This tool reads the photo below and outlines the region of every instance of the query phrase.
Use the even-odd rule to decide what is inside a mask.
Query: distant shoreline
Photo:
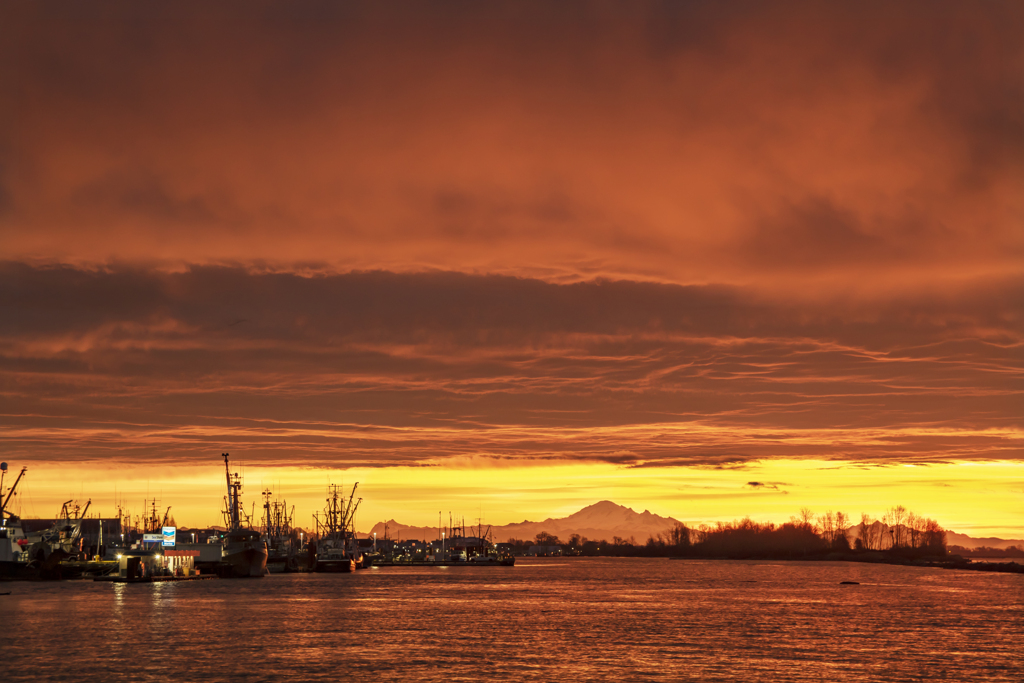
[[[667,557],[671,560],[759,560],[809,562],[848,562],[872,564],[880,564],[977,571],[1024,574],[1024,565],[1013,562],[978,562],[956,556],[949,558],[920,558],[914,559],[895,557],[881,557],[874,553],[869,557],[862,554],[834,554],[830,555],[781,558],[777,557],[751,557],[747,558],[723,557],[677,556]]]

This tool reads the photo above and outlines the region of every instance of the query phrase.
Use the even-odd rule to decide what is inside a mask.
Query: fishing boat
[[[4,493],[3,484],[8,467],[6,463],[0,463],[0,579],[50,579],[75,578],[81,575],[82,568],[66,560],[78,558],[80,551],[83,521],[91,503],[81,509],[74,500],[65,502],[58,518],[54,520],[24,520],[10,512],[10,503],[27,469],[23,468],[12,486]]]
[[[17,487],[28,468],[23,468],[12,486],[5,492],[2,484],[9,466],[4,461],[0,466],[0,579],[20,579],[35,578],[38,574],[37,568],[30,565],[30,556],[27,551],[28,541],[19,517],[9,512],[9,503],[16,493]]]
[[[243,513],[240,501],[240,495],[242,487],[241,476],[237,473],[231,474],[229,466],[229,454],[223,453],[227,480],[227,493],[224,512],[227,531],[223,543],[223,572],[225,576],[234,578],[253,577],[262,577],[267,572],[268,546],[259,532],[255,530],[247,523],[243,525],[242,521]]]
[[[358,482],[353,487],[346,502],[341,486],[333,485],[328,486],[328,494],[322,520],[318,514],[314,514],[314,521],[317,531],[317,551],[313,570],[322,573],[352,572],[362,566],[362,555],[357,546],[354,529],[354,516],[361,500],[354,497]]]
[[[278,499],[272,501],[273,493],[268,489],[263,491],[263,519],[261,524],[263,536],[268,548],[267,571],[271,573],[295,572],[299,570],[298,553],[298,541],[293,530],[294,505],[289,512],[286,501]]]
[[[225,535],[223,561],[228,568],[228,575],[233,578],[256,577],[263,577],[267,571],[268,552],[265,543],[257,531],[242,528],[230,531]]]

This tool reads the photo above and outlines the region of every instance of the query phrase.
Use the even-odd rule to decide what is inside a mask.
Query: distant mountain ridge
[[[959,546],[970,549],[974,549],[983,547],[1001,549],[1005,549],[1011,546],[1015,546],[1024,549],[1024,539],[1003,539],[995,537],[989,537],[977,538],[951,531],[947,531],[947,545],[952,546]]]
[[[984,547],[998,549],[1005,549],[1011,546],[1015,546],[1019,548],[1024,548],[1024,540],[1016,539],[1004,539],[993,537],[975,538],[968,535],[946,530],[946,537],[947,546],[958,546],[972,550]],[[870,527],[876,537],[885,537],[888,533],[890,527],[877,519]],[[851,542],[859,537],[857,524],[847,528],[847,535]],[[909,535],[909,531],[904,531],[904,536]]]
[[[490,531],[494,542],[505,542],[512,538],[532,541],[542,531],[556,536],[565,543],[574,532],[591,540],[611,540],[617,536],[627,540],[631,538],[637,543],[645,543],[649,536],[665,535],[679,523],[675,518],[658,516],[646,510],[639,513],[628,507],[604,500],[586,507],[566,518],[549,518],[540,522],[525,521],[504,525],[491,526]],[[432,540],[441,536],[437,526],[420,527],[402,524],[393,519],[386,522],[378,522],[365,536],[370,538],[375,532],[378,538],[384,538],[386,524],[388,536],[392,538]],[[972,549],[982,547],[1004,549],[1013,545],[1024,548],[1024,540],[989,537],[979,538],[947,530],[947,544]],[[851,541],[856,537],[856,525],[848,529]],[[474,535],[473,531],[467,526],[467,535]],[[874,523],[883,526],[881,522]]]
[[[630,508],[605,500],[588,506],[565,518],[549,518],[540,522],[525,521],[506,525],[491,526],[490,532],[495,542],[505,542],[512,538],[532,541],[541,531],[557,536],[564,543],[574,533],[592,540],[611,540],[616,536],[628,540],[632,537],[636,543],[644,543],[650,535],[666,534],[679,523],[676,519],[657,515],[647,510],[639,513]],[[401,524],[394,520],[377,523],[370,531],[368,535],[376,533],[378,538],[383,538],[386,524],[388,535],[392,538],[432,540],[440,535],[437,527],[418,527]],[[472,531],[467,526],[467,535],[473,535]]]

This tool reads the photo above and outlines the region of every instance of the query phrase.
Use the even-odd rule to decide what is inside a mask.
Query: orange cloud
[[[732,283],[784,290],[887,291],[957,286],[962,280],[1020,273],[1023,139],[1019,116],[1022,11],[1014,4],[988,4],[984,11],[954,2],[853,7],[808,3],[797,8],[640,5],[614,9],[559,3],[503,7],[341,8],[326,4],[153,8],[55,13],[34,2],[4,9],[10,68],[0,82],[5,111],[0,141],[4,154],[0,247],[7,257],[103,263],[111,259],[205,263],[262,261],[287,270],[312,261],[336,272],[357,269],[416,271],[430,268],[576,280],[600,276],[684,283]]]
[[[1017,302],[997,288],[869,305],[834,301],[817,305],[766,300],[746,289],[614,282],[563,284],[495,276],[371,273],[309,277],[207,266],[171,274],[126,267],[94,271],[9,264],[0,270],[0,288],[8,294],[8,326],[0,336],[4,437],[10,457],[36,458],[37,451],[72,459],[195,460],[229,446],[261,461],[364,466],[443,462],[446,458],[476,456],[589,460],[641,465],[716,463],[785,456],[892,462],[926,462],[1021,458],[1016,397],[1020,394],[1022,332],[1013,312]]]

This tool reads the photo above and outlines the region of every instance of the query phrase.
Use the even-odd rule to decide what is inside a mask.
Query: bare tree
[[[814,512],[808,507],[802,507],[799,513],[799,518],[800,522],[803,527],[811,530],[815,530],[814,521]]]
[[[835,519],[833,511],[829,510],[818,517],[818,527],[823,538],[830,547],[834,539],[835,531]]]
[[[669,533],[669,540],[671,545],[680,548],[688,548],[691,544],[690,530],[685,524],[677,523],[673,529]]]
[[[858,530],[865,548],[869,550],[882,550],[883,546],[883,532],[882,525],[878,523],[867,514],[862,513],[860,526],[858,524]]]
[[[846,513],[842,512],[836,512],[834,521],[835,527],[834,535],[832,541],[833,548],[849,550],[848,528],[851,524]]]
[[[906,544],[911,548],[915,548],[919,547],[920,534],[920,530],[919,526],[921,522],[920,518],[914,512],[908,512],[905,523],[906,531]]]
[[[861,513],[861,520],[857,527],[857,535],[861,545],[866,550],[871,550],[870,540],[869,535],[872,522],[871,517],[865,513]]]
[[[883,516],[883,521],[889,528],[892,547],[897,548],[903,547],[906,542],[906,526],[908,510],[900,504],[889,509]]]
[[[935,520],[927,519],[924,525],[924,547],[928,548],[928,552],[938,555],[946,555],[946,532]]]

